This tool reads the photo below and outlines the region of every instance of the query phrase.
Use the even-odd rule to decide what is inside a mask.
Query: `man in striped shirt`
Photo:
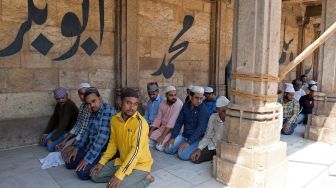
[[[109,123],[111,118],[116,112],[114,108],[109,106],[107,103],[103,102],[97,89],[95,88],[88,88],[85,92],[84,97],[87,104],[91,113],[88,126],[86,131],[84,131],[82,137],[75,147],[74,150],[67,159],[65,164],[68,169],[76,169],[76,172],[79,178],[83,180],[87,180],[90,179],[89,173],[92,167],[99,161],[101,154],[105,149],[107,143],[109,139],[110,131]]]
[[[139,95],[135,90],[128,88],[122,92],[121,97],[122,103],[121,112],[112,117],[110,125],[111,127],[111,134],[107,150],[101,158],[98,164],[93,167],[90,174],[91,178],[94,182],[108,182],[107,187],[111,188],[122,187],[147,187],[154,179],[150,174],[152,164],[154,163],[149,149],[148,140],[149,127],[147,121],[140,114],[137,110],[139,102]],[[121,157],[111,160],[118,150]]]

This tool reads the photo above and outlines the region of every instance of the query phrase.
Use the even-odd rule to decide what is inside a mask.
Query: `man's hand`
[[[45,140],[48,135],[49,134],[41,134],[40,139],[40,145],[43,145]]]
[[[103,167],[105,165],[103,165],[99,163],[98,163],[93,167],[91,168],[90,172],[90,176],[92,176],[98,173],[99,173],[99,172]]]
[[[148,137],[150,137],[153,131],[154,133],[155,128],[156,129],[155,127],[151,127],[149,131]]]
[[[191,160],[193,161],[197,161],[199,158],[201,154],[201,151],[202,150],[198,149],[195,151],[194,152],[191,156]]]
[[[67,158],[66,162],[69,163],[72,161],[70,160],[75,160],[77,155],[77,151],[72,151],[68,158]]]
[[[158,140],[156,140],[159,145],[162,145],[163,141],[164,141],[165,137],[166,136],[162,135],[161,136],[156,139]]]
[[[56,147],[57,151],[61,151],[64,147],[66,143],[66,140],[63,141],[56,145]]]
[[[52,143],[52,141],[50,140],[49,139],[47,145],[53,144]]]
[[[66,160],[69,154],[70,155],[73,151],[74,147],[73,146],[69,146],[65,148],[64,149],[61,153],[63,160]]]
[[[121,182],[121,180],[120,180],[115,176],[113,176],[108,183],[106,187],[107,188],[117,188]]]
[[[183,142],[179,147],[178,151],[180,152],[186,148],[190,146],[189,145],[187,142]]]
[[[89,163],[85,160],[82,160],[78,165],[76,169],[76,171],[78,171],[85,170],[85,169],[88,164]]]
[[[167,148],[174,144],[174,139],[171,138],[168,142],[166,142],[164,147]]]

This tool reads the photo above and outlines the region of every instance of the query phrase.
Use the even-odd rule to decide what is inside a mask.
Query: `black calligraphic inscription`
[[[36,50],[45,56],[47,55],[47,54],[53,46],[54,44],[42,34],[40,34],[31,44]]]
[[[184,41],[176,45],[175,43],[190,29],[194,21],[194,17],[189,15],[188,15],[184,17],[183,25],[182,29],[174,39],[170,46],[168,50],[168,53],[172,53],[175,52],[175,54],[169,59],[167,63],[166,62],[166,53],[164,56],[162,63],[160,67],[156,72],[152,73],[152,75],[157,76],[163,74],[163,76],[167,79],[171,78],[174,73],[174,65],[172,62],[181,54],[188,48],[189,43],[188,41]]]
[[[279,64],[282,64],[286,62],[287,56],[287,51],[290,45],[293,41],[293,39],[291,39],[287,42],[284,40],[283,44],[282,49],[281,55],[279,59]],[[293,56],[292,57],[293,59]]]
[[[98,46],[97,45],[90,36],[85,42],[83,42],[81,46],[84,51],[90,56],[92,55],[95,50],[96,50]]]
[[[99,6],[100,22],[100,46],[101,44],[103,39],[104,29],[104,0],[99,0]]]
[[[66,13],[63,17],[61,23],[61,32],[63,36],[68,37],[77,37],[75,42],[73,46],[71,46],[69,50],[60,56],[52,60],[59,61],[61,61],[69,58],[76,54],[78,50],[79,45],[80,41],[80,37],[83,32],[86,28],[88,20],[89,10],[89,0],[83,0],[82,5],[82,10],[83,24],[82,26],[79,20],[79,19],[75,13],[71,12]]]
[[[287,54],[289,47],[293,41],[294,40],[293,38],[291,39],[287,42],[286,41],[286,30],[287,22],[287,18],[285,17],[284,23],[283,40],[282,50],[279,60],[279,64],[282,64],[286,62],[287,58]],[[289,58],[290,63],[294,58],[294,56],[293,52],[291,52]]]
[[[33,0],[28,0],[28,20],[21,24],[21,25],[15,39],[14,40],[10,45],[0,51],[0,57],[10,56],[11,55],[15,54],[21,50],[23,42],[23,38],[26,32],[29,31],[32,25],[32,21],[39,25],[43,24],[46,21],[48,12],[48,8],[47,4],[43,10],[36,8],[33,2]]]
[[[305,71],[305,75],[309,74],[313,68],[313,63],[311,63],[311,66],[307,69]]]
[[[232,53],[231,56],[225,68],[225,81],[226,91],[226,95],[229,99],[230,94],[229,96],[229,92],[231,87],[232,71]]]

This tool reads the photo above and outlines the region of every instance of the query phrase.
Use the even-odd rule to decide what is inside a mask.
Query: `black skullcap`
[[[139,95],[137,91],[131,88],[126,88],[122,91],[121,95],[121,99],[125,98],[126,97],[132,97],[139,98]]]
[[[100,94],[97,88],[93,87],[88,87],[90,88],[86,88],[84,96],[85,99],[88,95],[92,94],[96,94],[96,96],[100,97]]]

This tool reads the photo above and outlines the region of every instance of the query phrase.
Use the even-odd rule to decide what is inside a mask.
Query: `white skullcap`
[[[91,87],[89,83],[82,83],[79,85],[79,89],[86,88],[87,88]]]
[[[227,106],[230,102],[225,96],[222,96],[218,97],[218,98],[216,102],[216,107],[222,107]]]
[[[317,87],[318,86],[314,85],[309,88],[309,89],[313,91],[317,91]]]
[[[205,87],[204,90],[205,93],[213,93],[213,88],[211,87]]]
[[[171,91],[176,91],[176,88],[173,86],[169,86],[165,87],[165,88],[164,92],[167,93]]]
[[[197,93],[204,94],[204,88],[200,86],[193,86],[191,90],[193,93]]]
[[[285,83],[285,92],[290,93],[295,93],[295,90],[292,84],[288,83]]]
[[[187,89],[192,90],[193,86],[194,85],[189,85]]]
[[[310,85],[314,85],[318,83],[317,82],[313,80],[310,80],[308,84]]]

